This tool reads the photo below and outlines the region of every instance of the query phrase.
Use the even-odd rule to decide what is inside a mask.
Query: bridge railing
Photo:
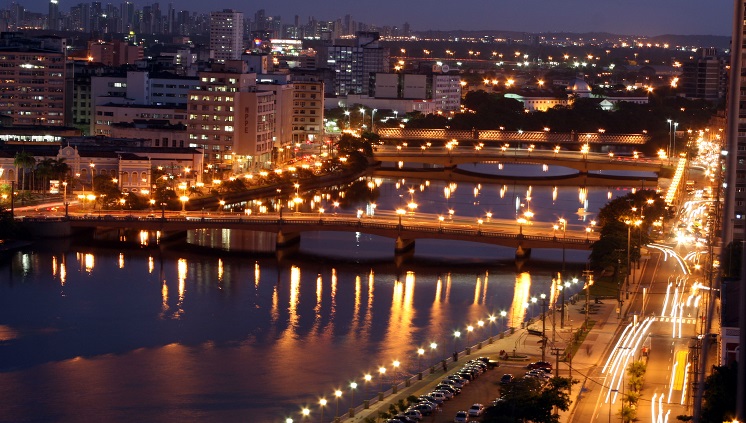
[[[77,216],[46,218],[25,217],[23,221],[62,221],[66,220],[91,223],[102,222],[125,222],[130,224],[134,222],[193,223],[196,228],[202,226],[206,223],[213,225],[219,225],[223,224],[245,226],[274,226],[280,229],[284,226],[292,225],[297,226],[327,226],[341,228],[361,228],[400,232],[404,235],[411,234],[434,234],[501,239],[512,239],[532,241],[555,242],[577,245],[589,243],[597,239],[597,232],[585,237],[533,235],[482,227],[478,228],[451,228],[444,226],[413,225],[376,221],[369,218],[344,217],[340,216],[300,217],[281,218],[272,216],[243,217],[216,217],[188,216],[166,217],[141,217],[133,215],[120,216],[116,215],[106,215],[102,216]]]

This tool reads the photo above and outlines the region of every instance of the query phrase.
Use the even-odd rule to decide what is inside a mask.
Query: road
[[[657,422],[675,421],[677,415],[692,415],[693,387],[697,377],[700,344],[705,320],[714,316],[706,316],[707,305],[710,301],[710,274],[704,271],[710,267],[710,256],[715,253],[707,245],[707,236],[718,231],[708,217],[708,210],[712,200],[707,197],[716,178],[707,178],[709,171],[692,176],[697,187],[686,194],[680,204],[679,213],[671,224],[670,236],[665,243],[653,243],[648,246],[649,257],[633,275],[629,298],[619,310],[616,319],[618,324],[597,364],[588,367],[588,376],[577,404],[566,420],[580,423],[621,420],[622,399],[629,390],[630,377],[625,370],[633,361],[640,360],[647,364],[636,412],[637,420]],[[718,161],[702,158],[699,163],[715,163]],[[720,152],[716,145],[709,154],[714,155]],[[614,325],[614,318],[610,317],[606,322]]]

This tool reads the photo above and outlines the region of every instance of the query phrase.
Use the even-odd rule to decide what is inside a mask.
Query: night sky
[[[707,35],[731,35],[733,0],[459,0],[358,0],[275,0],[266,2],[238,0],[221,0],[213,2],[198,0],[172,0],[175,8],[206,12],[229,7],[242,11],[250,18],[258,8],[265,8],[267,15],[281,15],[283,23],[291,23],[296,13],[304,23],[310,16],[330,21],[350,13],[355,20],[378,25],[399,25],[409,21],[412,30],[487,29],[535,32],[560,31],[577,32],[598,31],[634,35],[690,34]],[[21,4],[33,11],[47,11],[47,0],[20,0]],[[64,11],[85,0],[60,0],[60,9]],[[167,9],[169,0],[160,0],[161,9]],[[139,6],[155,2],[135,0],[135,4]],[[11,0],[3,0],[1,4],[7,7]],[[119,5],[121,0],[113,0],[114,4]],[[102,0],[104,5],[110,1]]]

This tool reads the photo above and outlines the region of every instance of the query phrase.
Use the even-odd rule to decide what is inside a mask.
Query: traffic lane
[[[440,412],[436,412],[431,416],[427,416],[423,418],[422,422],[447,423],[452,423],[457,411],[466,411],[475,403],[479,403],[484,404],[485,408],[489,407],[494,400],[500,396],[500,388],[499,381],[503,374],[510,373],[515,377],[521,377],[526,371],[525,364],[507,364],[502,360],[500,366],[494,369],[488,370],[481,375],[476,379],[465,386],[461,393],[450,400],[443,403]],[[479,418],[470,418],[477,420]]]

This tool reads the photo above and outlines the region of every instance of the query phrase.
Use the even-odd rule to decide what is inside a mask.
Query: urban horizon
[[[699,2],[692,0],[646,4],[644,14],[639,13],[639,9],[626,4],[607,4],[586,0],[572,6],[554,4],[545,0],[533,0],[528,4],[487,7],[460,3],[460,16],[442,12],[451,6],[447,4],[435,4],[425,10],[412,6],[382,2],[370,7],[332,2],[311,5],[290,0],[273,3],[271,10],[258,5],[252,11],[236,1],[228,0],[217,6],[188,1],[180,2],[174,10],[178,12],[186,10],[205,15],[217,10],[230,9],[243,12],[248,20],[256,11],[266,11],[267,15],[276,18],[285,17],[284,23],[293,22],[293,17],[302,16],[301,21],[310,20],[333,21],[353,17],[365,16],[366,24],[378,28],[386,26],[398,26],[408,22],[413,31],[460,31],[470,27],[480,31],[511,31],[535,33],[605,33],[653,37],[663,35],[701,35],[730,36],[732,6],[727,1],[717,0],[704,9]],[[29,11],[46,14],[50,3],[45,0],[31,0],[21,5]],[[58,7],[61,12],[66,11],[80,3],[61,0]],[[136,8],[159,4],[145,1],[131,2]],[[388,11],[396,7],[399,22],[394,22]],[[173,4],[161,5],[164,11]],[[14,3],[10,2],[5,8],[10,8]]]

